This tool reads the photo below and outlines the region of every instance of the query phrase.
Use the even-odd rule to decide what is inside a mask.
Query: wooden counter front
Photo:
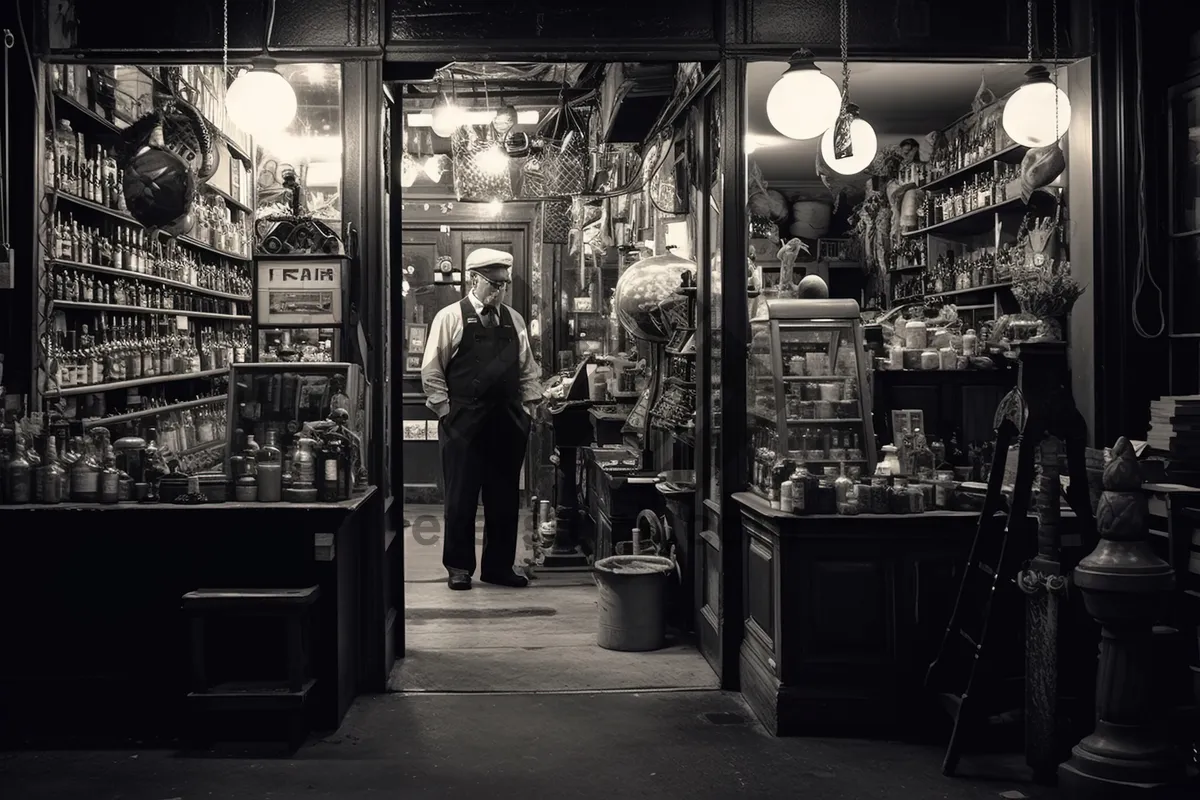
[[[10,744],[144,741],[164,744],[180,734],[189,663],[188,631],[181,610],[182,594],[201,588],[300,588],[317,584],[322,591],[314,611],[314,685],[311,723],[314,730],[336,729],[359,689],[362,639],[360,558],[367,509],[382,498],[373,486],[340,504],[226,503],[191,506],[159,504],[0,506],[0,603],[11,610],[4,631],[6,657],[0,661],[0,713]],[[279,655],[274,641],[251,642],[234,660],[254,660],[254,651],[261,650],[265,663]]]
[[[957,595],[960,572],[975,534],[978,513],[939,511],[916,515],[798,516],[771,509],[769,503],[752,493],[734,494],[742,509],[745,629],[740,658],[742,693],[763,724],[775,735],[895,735],[932,708],[923,689],[924,674],[937,649]]]

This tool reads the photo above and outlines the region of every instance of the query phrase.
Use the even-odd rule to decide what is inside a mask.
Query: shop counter
[[[745,631],[739,658],[743,696],[764,725],[775,735],[892,735],[930,711],[923,687],[924,673],[936,654],[959,588],[959,575],[974,537],[979,515],[974,512],[935,511],[910,515],[795,515],[772,509],[767,501],[750,492],[733,495],[742,509]]]
[[[0,717],[11,743],[169,741],[181,734],[189,664],[188,629],[180,608],[183,594],[201,588],[251,589],[321,587],[313,615],[314,684],[309,724],[316,730],[337,729],[360,686],[362,544],[381,494],[371,487],[340,503],[220,503],[185,506],[166,504],[0,506],[0,603],[12,611],[5,626],[5,658],[0,661]],[[282,660],[283,642],[253,631],[242,631],[212,652],[219,666],[223,659],[274,676]]]

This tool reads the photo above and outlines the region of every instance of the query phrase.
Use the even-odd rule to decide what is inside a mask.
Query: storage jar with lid
[[[963,355],[968,357],[977,355],[978,337],[974,329],[968,329],[962,338],[962,347]]]
[[[926,324],[921,320],[913,320],[906,325],[904,332],[907,347],[911,349],[922,349],[928,346],[928,333]]]
[[[920,365],[922,370],[937,370],[940,366],[940,358],[936,350],[927,349],[922,352],[920,358]]]

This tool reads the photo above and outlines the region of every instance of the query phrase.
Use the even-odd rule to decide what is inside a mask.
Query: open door
[[[702,228],[698,238],[707,244],[698,251],[699,324],[702,341],[707,343],[706,357],[697,363],[698,382],[711,390],[698,393],[698,434],[696,535],[694,564],[695,622],[701,651],[718,676],[723,689],[738,689],[738,653],[741,631],[741,565],[737,517],[724,507],[724,498],[737,489],[739,476],[728,468],[740,458],[740,446],[727,453],[726,442],[735,441],[722,424],[731,419],[736,425],[741,415],[723,412],[732,400],[723,385],[729,368],[723,357],[733,342],[744,341],[745,336],[727,336],[726,299],[720,287],[730,285],[729,276],[722,276],[723,265],[730,264],[743,271],[742,284],[734,290],[744,296],[744,258],[721,257],[729,247],[727,225],[741,224],[743,204],[729,204],[730,191],[745,181],[727,181],[724,176],[738,171],[729,151],[738,152],[737,146],[729,148],[727,126],[736,126],[743,115],[730,112],[738,108],[736,84],[727,74],[718,74],[697,106],[702,119],[695,145],[701,186],[707,187],[701,199],[708,211],[697,218]]]

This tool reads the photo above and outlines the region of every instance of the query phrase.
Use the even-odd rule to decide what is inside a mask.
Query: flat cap
[[[490,267],[501,267],[509,270],[513,265],[513,256],[505,252],[490,248],[481,248],[473,251],[468,255],[465,266],[468,271],[476,271]]]

